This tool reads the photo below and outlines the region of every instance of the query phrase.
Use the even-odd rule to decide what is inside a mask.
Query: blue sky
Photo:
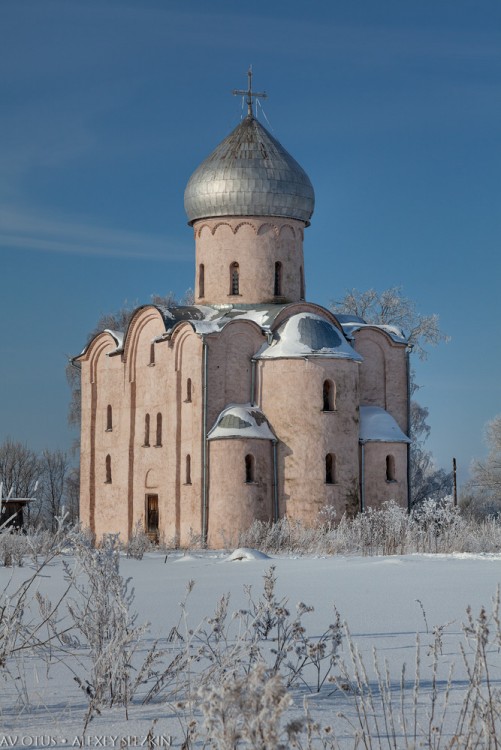
[[[432,433],[429,443],[440,465],[447,466],[455,454],[463,479],[473,457],[484,455],[482,425],[501,411],[500,395],[501,81],[501,4],[496,0],[395,0],[324,0],[240,3],[218,0],[0,0],[0,202],[1,338],[0,441],[8,435],[37,449],[69,446],[73,438],[65,420],[69,392],[63,375],[67,355],[78,353],[99,316],[125,303],[148,303],[151,293],[183,292],[194,283],[194,245],[183,207],[183,191],[191,172],[240,120],[241,102],[230,90],[245,87],[247,66],[253,64],[255,88],[269,92],[261,120],[307,170],[316,191],[316,210],[305,238],[307,297],[326,306],[351,287],[384,289],[399,284],[422,313],[436,313],[451,342],[431,350],[426,363],[415,362],[421,402],[429,407]]]

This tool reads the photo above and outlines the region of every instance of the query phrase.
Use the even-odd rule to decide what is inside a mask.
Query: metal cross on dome
[[[252,92],[252,66],[250,66],[247,73],[248,79],[248,90],[240,90],[234,89],[232,92],[233,95],[243,96],[247,96],[248,116],[252,116],[252,98],[267,98],[267,92]]]

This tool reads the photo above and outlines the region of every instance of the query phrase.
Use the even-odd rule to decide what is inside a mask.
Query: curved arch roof
[[[319,315],[309,312],[302,312],[293,315],[280,325],[274,334],[271,343],[263,346],[255,357],[259,359],[276,358],[299,358],[310,356],[351,359],[355,361],[362,361],[362,357],[351,347],[342,334],[332,323]]]
[[[314,209],[314,193],[312,185],[305,171],[285,149],[252,115],[248,115],[217,147],[194,172],[188,182],[185,192],[185,208],[190,224],[199,219],[223,216],[269,216],[293,218],[303,221],[308,225]]]
[[[410,443],[411,441],[403,432],[398,425],[395,419],[385,409],[375,406],[360,406],[360,435],[359,439],[361,443],[372,442],[397,442]]]
[[[277,440],[270,427],[268,422],[262,411],[256,406],[250,404],[231,404],[222,411],[216,420],[215,424],[208,434],[208,439],[243,438],[253,438],[258,439]]]

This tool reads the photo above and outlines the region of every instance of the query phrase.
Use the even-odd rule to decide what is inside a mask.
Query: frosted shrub
[[[256,520],[247,531],[239,534],[238,547],[253,547],[272,554],[283,552],[304,554],[324,551],[328,537],[324,529],[319,526],[315,527],[306,527],[299,521],[291,521],[285,517],[274,523],[268,523]]]
[[[334,506],[328,505],[324,505],[319,511],[317,516],[317,520],[319,525],[324,531],[329,532],[331,531],[335,524],[337,512]]]
[[[148,536],[144,531],[144,527],[140,519],[135,526],[126,546],[126,551],[127,557],[140,560],[143,558],[144,553],[150,549],[152,545]]]
[[[336,524],[330,508],[319,512],[317,526],[307,528],[302,523],[283,518],[274,524],[256,521],[248,530],[239,536],[239,546],[256,548],[271,554],[289,553],[298,554],[348,554],[379,555],[406,554],[416,552],[443,553],[460,552],[495,552],[501,550],[501,520],[493,518],[478,520],[463,517],[459,508],[454,506],[452,498],[448,496],[440,500],[427,499],[410,513],[393,501],[384,502],[379,509],[370,508],[351,519],[345,513]]]
[[[280,674],[287,688],[301,685],[311,692],[319,692],[330,676],[333,668],[337,662],[342,629],[339,615],[335,609],[333,621],[322,634],[313,636],[308,634],[302,619],[314,609],[301,602],[296,607],[295,614],[289,610],[287,598],[277,598],[275,569],[273,565],[264,575],[264,586],[262,595],[254,600],[251,588],[247,586],[248,606],[228,617],[229,596],[222,597],[212,617],[206,619],[195,632],[192,643],[197,647],[195,657],[198,662],[206,666],[200,678],[204,684],[218,683],[229,672],[248,674],[258,663],[265,663],[270,676]]]
[[[393,501],[383,503],[380,509],[369,508],[363,513],[358,514],[353,521],[348,521],[345,525],[345,531],[351,532],[352,540],[361,552],[369,555],[380,554],[389,555],[398,553],[403,554],[406,550],[409,533],[409,517],[406,510],[402,508]]]
[[[5,677],[10,677],[24,705],[29,702],[26,680],[25,656],[40,655],[46,659],[47,669],[51,658],[53,648],[57,648],[63,641],[65,634],[64,629],[59,629],[59,614],[68,591],[70,582],[54,606],[38,592],[38,586],[46,568],[60,552],[63,539],[59,538],[59,544],[53,544],[53,549],[45,555],[34,571],[16,588],[12,584],[15,579],[11,578],[9,582],[0,593],[0,673]],[[14,552],[7,551],[14,556],[9,564],[21,564],[23,553],[27,552],[26,542],[30,538],[18,533],[6,533],[5,537],[15,545]]]
[[[423,551],[444,552],[451,552],[462,546],[462,538],[467,525],[465,520],[461,517],[459,508],[454,505],[452,496],[448,496],[440,500],[436,500],[429,498],[420,503],[418,507],[413,510],[412,517],[418,525],[417,542],[418,550],[421,542]]]
[[[13,531],[9,529],[3,529],[0,533],[0,559],[4,567],[22,566],[23,562],[23,556],[28,554],[29,550],[26,536],[22,533],[17,531]]]
[[[134,598],[134,590],[130,588],[130,580],[123,579],[119,572],[119,547],[117,534],[104,537],[102,548],[93,549],[84,538],[74,539],[74,553],[78,564],[75,570],[65,563],[66,572],[73,586],[73,594],[68,606],[75,630],[83,640],[78,644],[88,649],[91,663],[88,678],[74,677],[89,699],[87,723],[101,706],[122,705],[126,707],[156,659],[155,648],[149,653],[138,670],[134,673],[132,662],[142,637],[146,630],[146,625],[136,626],[136,615],[130,611]]]
[[[283,744],[280,740],[281,733],[280,724],[284,711],[288,708],[292,701],[279,675],[270,675],[265,664],[260,662],[252,667],[248,674],[239,675],[229,672],[220,684],[202,687],[199,692],[200,707],[203,712],[207,742],[204,746],[219,750],[234,750],[238,747],[254,750],[286,750],[289,744]]]

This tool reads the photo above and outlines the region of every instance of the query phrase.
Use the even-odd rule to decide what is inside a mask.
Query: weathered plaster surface
[[[303,265],[303,235],[304,223],[296,220],[275,218],[266,220],[261,217],[236,217],[220,219],[200,220],[194,224],[196,247],[196,272],[195,289],[196,301],[201,304],[294,302],[301,299],[301,269]],[[239,266],[239,295],[231,294],[230,265],[237,262]],[[282,264],[282,293],[278,297],[274,295],[275,265],[278,261]],[[200,264],[204,266],[204,295],[200,295]]]

